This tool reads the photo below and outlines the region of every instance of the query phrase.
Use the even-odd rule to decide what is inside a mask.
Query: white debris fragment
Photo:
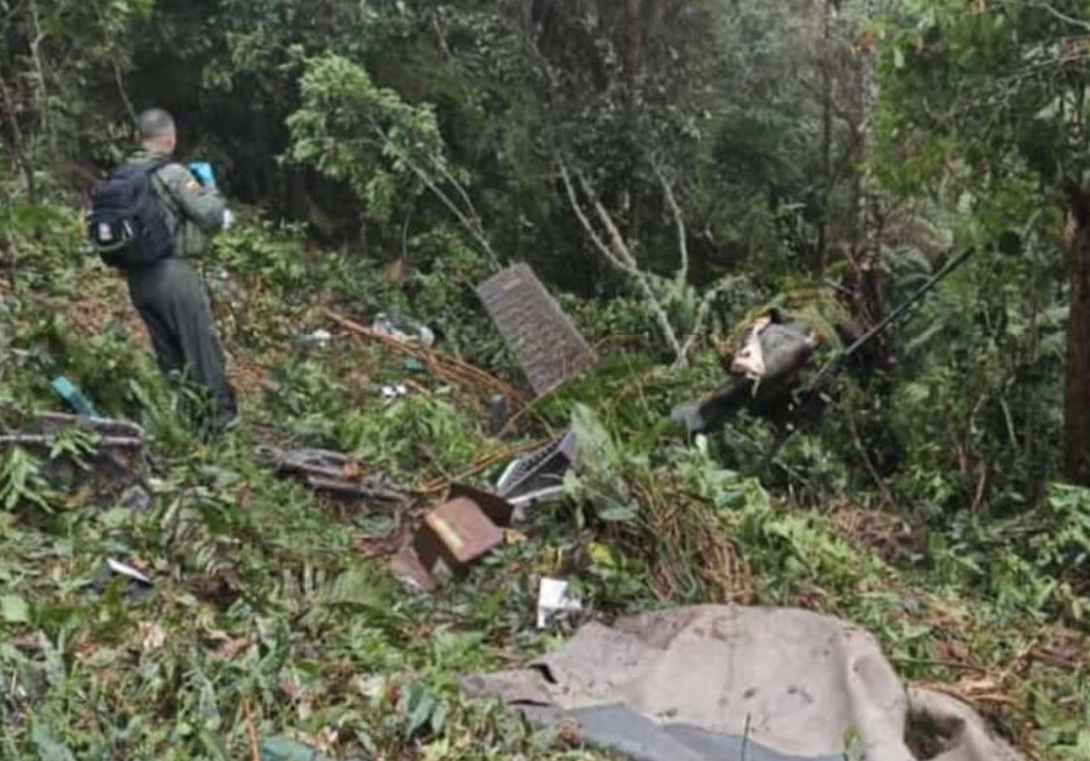
[[[569,595],[569,585],[567,581],[545,577],[540,580],[537,614],[537,625],[538,629],[544,629],[553,621],[569,613],[582,610],[582,604],[579,599]]]

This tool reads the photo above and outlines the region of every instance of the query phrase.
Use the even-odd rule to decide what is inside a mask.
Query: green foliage
[[[419,195],[426,183],[440,183],[451,173],[434,111],[427,106],[416,107],[406,103],[393,89],[378,87],[364,68],[341,56],[329,55],[308,61],[301,83],[301,108],[286,120],[294,141],[287,156],[293,161],[309,165],[335,179],[346,181],[360,201],[369,219],[378,223],[389,222],[396,201],[402,200],[397,185],[408,183],[408,197]]]
[[[48,491],[37,460],[21,447],[15,446],[6,449],[0,457],[0,506],[10,511],[23,503],[32,504],[49,511]]]

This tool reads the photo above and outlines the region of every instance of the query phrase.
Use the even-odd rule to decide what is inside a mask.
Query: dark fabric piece
[[[688,725],[660,725],[623,705],[610,705],[569,711],[562,711],[554,707],[527,706],[520,709],[528,719],[537,726],[550,727],[561,725],[577,727],[576,734],[596,746],[616,751],[635,761],[843,761],[842,756],[806,757],[780,754],[750,739],[719,734]]]
[[[180,372],[207,389],[215,406],[217,416],[233,417],[235,412],[234,393],[227,380],[224,353],[215,330],[212,311],[199,276],[191,264],[182,259],[172,258],[145,269],[125,273],[132,301],[147,326],[160,367],[166,374]]]

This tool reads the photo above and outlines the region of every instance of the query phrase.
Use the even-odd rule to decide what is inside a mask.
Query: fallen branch
[[[257,731],[254,722],[250,698],[247,698],[244,703],[244,709],[247,728],[251,749],[251,755],[252,761],[261,761],[261,754]]]
[[[255,459],[259,464],[274,468],[279,472],[300,476],[312,489],[385,501],[400,502],[408,495],[382,474],[365,475],[361,464],[354,459],[338,452],[317,449],[283,450],[267,446],[260,446],[255,449]]]
[[[988,669],[980,665],[949,660],[937,659],[926,659],[903,657],[889,656],[888,660],[894,664],[914,665],[927,667],[944,668],[961,671],[970,671],[983,674],[988,674]]]
[[[312,489],[390,502],[400,502],[405,498],[405,494],[384,486],[365,483],[354,483],[341,478],[312,475],[306,475],[306,482]]]
[[[451,483],[463,481],[480,473],[497,463],[513,459],[520,456],[537,450],[555,441],[555,436],[538,441],[509,448],[483,456],[474,461],[469,467],[450,478],[443,478],[434,480],[423,485],[420,491],[426,494],[438,494],[445,490]]]
[[[19,433],[0,436],[0,448],[7,446],[28,446],[51,447],[57,443],[58,434],[41,434]],[[139,449],[146,443],[141,438],[107,436],[96,442],[96,448],[107,449]]]
[[[438,378],[466,387],[487,389],[504,397],[519,408],[525,403],[523,395],[508,384],[481,370],[467,363],[424,346],[405,343],[345,317],[328,308],[323,308],[323,314],[335,323],[359,337],[378,342],[398,352],[423,361],[431,373]]]

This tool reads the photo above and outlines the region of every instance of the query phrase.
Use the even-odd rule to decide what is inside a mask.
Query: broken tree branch
[[[444,165],[437,161],[435,167],[443,177],[455,190],[466,205],[462,207],[441,188],[428,173],[406,152],[397,148],[394,142],[390,140],[386,132],[373,118],[371,125],[380,139],[379,145],[385,150],[395,151],[398,157],[423,184],[456,218],[465,230],[471,235],[481,248],[493,270],[500,270],[499,258],[492,246],[485,232],[476,209],[464,187]]]
[[[739,277],[729,277],[722,280],[705,293],[698,307],[693,325],[681,348],[681,354],[675,364],[676,367],[683,367],[687,364],[689,355],[702,334],[713,304],[717,297],[739,281]]]
[[[584,193],[590,200],[601,223],[609,235],[609,243],[604,241],[589,219],[579,200],[566,164],[558,160],[558,168],[574,213],[588,235],[609,263],[632,278],[637,288],[646,301],[678,363],[684,364],[685,360],[681,344],[660,299],[652,286],[649,274],[642,270],[609,213],[595,194],[588,181],[581,174],[578,179]]]
[[[1057,19],[1064,22],[1078,27],[1086,31],[1090,31],[1090,22],[1071,16],[1061,11],[1045,0],[1041,0],[1033,5],[1045,11]]]
[[[517,407],[521,407],[524,403],[523,395],[509,385],[489,374],[467,363],[424,346],[408,344],[383,334],[343,316],[328,308],[323,308],[322,312],[326,317],[355,335],[375,341],[402,353],[419,359],[424,362],[435,376],[462,386],[487,389],[503,396]]]
[[[614,253],[611,249],[601,238],[590,222],[578,199],[567,168],[563,162],[558,162],[561,177],[564,183],[570,204],[577,218],[592,241],[606,259],[617,268],[628,272],[628,265],[623,261],[614,257]]]
[[[111,63],[113,73],[116,87],[120,98],[132,123],[135,123],[137,119],[137,114],[125,87],[123,74],[120,66],[115,58]]]
[[[51,447],[57,443],[58,435],[52,434],[15,433],[0,436],[0,449],[9,446],[28,446]],[[106,436],[96,443],[96,447],[102,449],[138,449],[144,446],[145,441],[139,438]]]
[[[687,283],[690,259],[687,243],[687,232],[682,212],[674,194],[672,187],[666,178],[657,162],[653,164],[655,173],[663,190],[666,202],[670,209],[677,229],[680,263],[676,278],[679,284]]]

